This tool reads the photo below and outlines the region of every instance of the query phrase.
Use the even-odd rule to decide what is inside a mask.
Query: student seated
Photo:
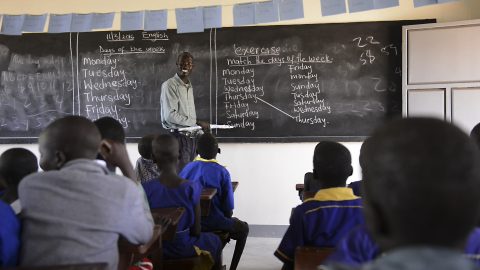
[[[334,252],[329,257],[326,264],[338,263],[347,264],[351,266],[358,266],[372,261],[383,254],[380,249],[373,239],[371,235],[368,231],[365,225],[360,225],[349,232],[337,245]],[[471,259],[480,267],[480,228],[475,228],[470,234],[463,251],[465,256]]]
[[[308,192],[315,193],[321,188],[321,184],[319,180],[315,178],[313,172],[306,172],[304,176],[304,192]],[[315,163],[315,150],[314,152],[313,163]],[[303,200],[303,196],[301,196],[302,201]],[[317,158],[319,158],[318,155]]]
[[[180,178],[176,173],[179,154],[179,149],[178,142],[172,135],[157,135],[152,142],[152,147],[153,159],[161,172],[159,178],[146,182],[142,184],[145,190],[149,204],[151,208],[180,207],[186,208],[177,226],[177,232],[173,241],[163,241],[163,252],[164,258],[179,258],[192,257],[200,254],[199,250],[204,250],[209,252],[211,256],[210,263],[214,262],[217,270],[220,267],[222,244],[218,236],[212,233],[201,233],[200,218],[200,202],[201,186],[197,183]]]
[[[20,245],[20,223],[12,208],[6,203],[0,200],[0,268],[13,267],[17,265],[18,258]]]
[[[274,255],[284,263],[283,269],[293,269],[295,249],[299,246],[334,247],[341,238],[353,228],[358,225],[363,223],[362,207],[360,198],[354,195],[351,189],[346,187],[346,180],[353,172],[350,153],[347,148],[337,142],[321,141],[315,148],[313,170],[314,177],[321,182],[321,189],[315,194],[314,198],[305,200],[303,203],[295,208],[290,219],[290,224],[279,246]]]
[[[236,241],[235,247],[230,268],[232,270],[236,269],[244,249],[249,231],[249,227],[247,223],[232,216],[234,207],[234,201],[233,190],[230,175],[227,169],[218,163],[215,159],[219,151],[217,139],[210,133],[205,133],[199,139],[197,143],[197,153],[201,156],[186,165],[179,175],[181,177],[193,181],[199,182],[203,188],[216,188],[217,194],[213,197],[209,215],[207,216],[202,216],[202,231],[221,231],[228,232],[230,237]]]
[[[357,196],[361,197],[362,195],[362,180],[357,180],[359,181],[354,181],[349,183],[347,186],[348,187],[352,189],[354,194]]]
[[[106,165],[111,174],[115,174],[116,168],[119,168],[124,176],[136,181],[136,176],[132,165],[129,158],[125,143],[125,132],[121,123],[112,117],[103,117],[94,121],[95,124],[100,132],[102,141],[99,153],[96,158],[106,161]]]
[[[2,153],[0,157],[0,179],[4,180],[7,185],[5,193],[1,196],[1,200],[10,205],[14,209],[15,214],[19,214],[21,210],[21,204],[18,198],[18,187],[20,182],[25,176],[38,171],[38,162],[36,156],[29,150],[22,148],[11,148]]]
[[[94,124],[88,119],[78,116],[70,116],[53,121],[41,134],[39,140],[40,166],[45,172],[28,175],[19,185],[19,197],[22,203],[22,229],[21,266],[41,266],[104,262],[108,263],[108,269],[117,270],[118,254],[117,242],[120,235],[133,244],[143,244],[151,239],[153,232],[153,220],[142,193],[132,180],[121,176],[111,175],[106,168],[94,161],[101,143],[100,133]]]
[[[409,118],[391,121],[376,131],[365,144],[360,155],[360,164],[362,168],[364,185],[364,209],[368,228],[374,240],[385,254],[372,262],[358,267],[340,265],[322,266],[321,269],[416,269],[434,269],[438,270],[449,269],[476,269],[476,265],[461,253],[469,236],[479,219],[480,209],[480,166],[480,153],[473,141],[457,127],[440,120],[424,118]]]
[[[137,181],[142,183],[159,177],[160,173],[157,166],[152,159],[152,141],[155,135],[151,134],[145,136],[141,138],[138,144],[138,151],[141,157],[138,158],[136,162],[135,171],[137,177]]]
[[[306,172],[304,176],[304,192],[315,192],[315,193],[320,189],[322,184],[319,180],[315,178],[313,172]],[[355,181],[348,184],[348,187],[351,188],[356,196],[361,196],[361,192],[360,188],[361,180],[359,181]],[[316,157],[318,159],[323,157],[318,156],[314,156],[314,160]],[[313,160],[314,164],[317,161]],[[303,196],[301,196],[302,201],[303,200]]]
[[[480,148],[480,123],[479,123],[474,126],[474,127],[471,131],[470,136],[476,143],[479,148]]]

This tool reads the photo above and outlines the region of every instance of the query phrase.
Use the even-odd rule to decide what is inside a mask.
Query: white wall
[[[229,169],[234,180],[241,182],[235,194],[236,204],[235,215],[251,224],[272,224],[277,225],[288,224],[288,219],[291,209],[300,202],[294,188],[295,184],[303,181],[303,174],[311,168],[312,159],[315,143],[247,144],[228,144],[224,143],[220,145],[223,153],[217,158]],[[130,11],[146,9],[169,9],[169,28],[175,28],[174,13],[173,8],[215,5],[224,5],[223,14],[223,26],[232,26],[233,22],[232,13],[232,3],[255,2],[255,0],[246,1],[220,0],[213,1],[187,0],[182,1],[116,0],[84,0],[80,1],[58,0],[1,0],[0,9],[3,14],[77,13]],[[395,20],[435,18],[442,22],[480,18],[480,0],[465,0],[453,3],[430,6],[414,9],[412,0],[400,0],[400,6],[395,8],[327,17],[320,17],[320,0],[304,0],[305,19],[281,22],[277,24],[295,24],[341,22]],[[354,162],[354,175],[349,181],[361,178],[357,160],[359,151],[360,143],[344,143],[350,149]],[[131,160],[135,161],[138,157],[136,146],[129,143],[128,147]],[[20,145],[38,154],[37,145]],[[0,145],[0,153],[9,148],[17,145]],[[119,29],[119,16],[115,17],[114,29]]]

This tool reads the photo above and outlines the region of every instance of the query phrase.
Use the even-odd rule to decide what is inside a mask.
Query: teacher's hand
[[[210,123],[208,121],[198,120],[197,121],[197,125],[201,126],[202,130],[205,132],[210,132]]]

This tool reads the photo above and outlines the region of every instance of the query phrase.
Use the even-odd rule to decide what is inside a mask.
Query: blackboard
[[[193,85],[198,118],[208,120],[212,123],[233,125],[235,129],[214,131],[220,140],[245,142],[272,141],[314,141],[325,139],[348,141],[361,140],[386,119],[401,115],[401,27],[408,24],[431,23],[433,20],[384,22],[228,28],[207,30],[203,33],[178,34],[173,30],[149,32],[139,31],[120,32],[116,31],[52,34],[25,34],[21,36],[0,36],[0,69],[1,73],[0,112],[0,140],[5,143],[35,141],[42,129],[54,119],[69,114],[82,115],[94,120],[103,116],[111,116],[119,120],[125,128],[130,141],[146,134],[165,131],[160,124],[160,89],[163,82],[174,75],[176,55],[183,50],[193,53],[195,66],[191,79]]]

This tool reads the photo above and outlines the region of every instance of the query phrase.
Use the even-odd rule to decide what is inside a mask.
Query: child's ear
[[[99,151],[101,155],[105,158],[109,156],[111,154],[112,150],[112,144],[106,140],[102,140],[100,146]]]
[[[55,165],[57,170],[62,168],[67,161],[67,159],[65,153],[61,151],[56,151],[55,154]]]
[[[350,165],[349,167],[348,176],[351,176],[353,173],[353,167]]]

